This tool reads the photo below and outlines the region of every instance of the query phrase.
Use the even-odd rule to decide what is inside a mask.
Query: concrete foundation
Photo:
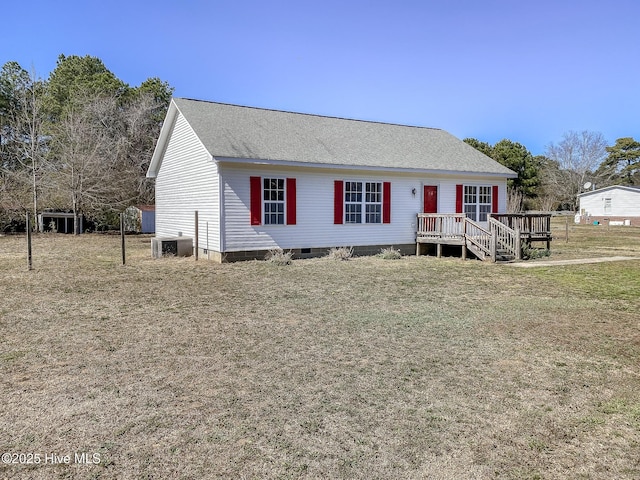
[[[219,263],[233,262],[251,260],[264,260],[269,250],[252,250],[233,252],[219,252],[211,250],[208,251],[201,248],[199,251],[199,258],[206,259]],[[415,255],[415,244],[407,244],[405,245],[383,245],[361,246],[353,246],[353,256],[366,256],[379,254],[383,248],[392,247],[398,250],[404,255]],[[283,250],[287,252],[292,251],[294,259],[299,259],[321,257],[326,256],[332,247],[316,247],[303,249],[297,248]]]

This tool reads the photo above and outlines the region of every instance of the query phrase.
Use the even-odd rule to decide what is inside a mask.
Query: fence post
[[[198,210],[196,210],[195,213],[195,255],[195,261],[199,260],[198,259],[199,241],[198,220]]]
[[[26,223],[27,245],[27,251],[28,269],[29,271],[33,269],[32,262],[32,235],[30,221],[30,215],[28,212],[26,215]]]
[[[125,240],[125,236],[124,213],[120,213],[120,225],[121,243],[122,265],[126,264]]]

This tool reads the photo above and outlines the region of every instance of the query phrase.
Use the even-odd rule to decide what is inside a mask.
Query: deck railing
[[[491,232],[480,225],[465,217],[465,232],[467,241],[477,248],[485,257],[491,257],[492,261],[495,261],[495,248],[491,233]]]
[[[417,233],[418,237],[437,237],[442,239],[451,238],[460,238],[464,237],[464,226],[465,214],[436,214],[418,213],[418,224]]]
[[[488,257],[495,261],[500,251],[518,260],[522,259],[522,246],[523,242],[546,240],[548,249],[551,238],[551,214],[491,214],[488,220],[488,229],[469,219],[463,214],[436,214],[418,213],[417,218],[417,242],[429,243],[465,245],[481,256]]]
[[[495,213],[490,216],[513,230],[520,230],[522,235],[537,236],[546,235],[550,235],[551,231],[551,214],[534,214],[524,213],[502,214],[495,214]]]
[[[520,231],[517,228],[513,229],[492,217],[489,217],[489,224],[492,236],[495,240],[496,250],[504,250],[508,255],[512,255],[516,260],[520,260],[522,256],[521,239]]]

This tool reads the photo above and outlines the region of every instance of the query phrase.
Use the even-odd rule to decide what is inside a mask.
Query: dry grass
[[[149,238],[128,237],[128,265],[120,266],[118,237],[45,235],[34,239],[35,271],[26,272],[24,237],[0,237],[1,341],[0,452],[55,454],[100,453],[100,465],[0,465],[0,478],[363,478],[632,479],[640,477],[640,299],[640,262],[516,269],[474,261],[409,256],[393,262],[369,256],[338,263],[327,258],[295,261],[285,269],[260,261],[221,265],[189,259],[150,259]],[[576,228],[565,251],[558,240],[553,257],[575,255],[580,235],[584,235],[588,253],[597,248],[591,230]],[[618,236],[600,237],[604,246],[620,247],[639,238],[637,229],[624,243]]]
[[[353,247],[332,247],[328,252],[327,257],[333,260],[340,260],[345,261],[350,259],[353,255]]]
[[[573,217],[553,217],[552,222],[552,231],[554,238],[551,251],[552,259],[568,259],[588,257],[619,256],[640,256],[640,228],[634,227],[610,227],[603,225],[596,226],[592,225],[576,225],[573,221]],[[567,225],[569,242],[566,241]]]

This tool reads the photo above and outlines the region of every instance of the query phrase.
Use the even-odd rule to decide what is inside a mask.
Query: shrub
[[[525,244],[522,249],[522,259],[528,260],[545,257],[549,257],[551,255],[551,251],[547,249],[539,249]]]
[[[334,247],[329,250],[328,257],[334,260],[341,260],[345,261],[352,257],[353,253],[353,247]]]
[[[273,248],[268,251],[265,257],[266,261],[275,265],[280,266],[291,265],[293,253],[291,251],[285,252],[281,249],[277,248]]]
[[[380,253],[378,256],[384,259],[390,260],[394,260],[401,259],[402,255],[399,249],[396,249],[391,246],[391,247],[386,248],[382,248]]]

